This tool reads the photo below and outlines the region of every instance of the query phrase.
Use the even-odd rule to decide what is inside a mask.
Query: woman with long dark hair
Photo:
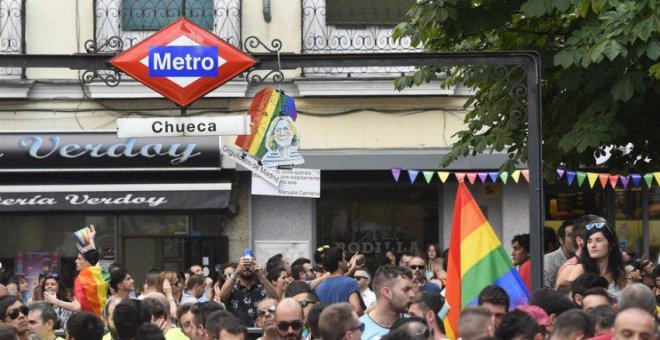
[[[625,284],[625,271],[622,256],[617,237],[614,230],[608,225],[607,221],[603,220],[586,224],[586,245],[579,258],[580,263],[572,270],[569,277],[569,281],[571,282],[584,273],[588,272],[597,274],[605,278],[609,284],[608,289],[608,293],[616,298]]]
[[[66,325],[69,318],[73,312],[78,312],[81,308],[77,300],[71,298],[62,281],[60,276],[56,273],[47,273],[44,277],[44,279],[41,285],[41,290],[44,296],[44,300],[52,305],[60,321],[58,329],[66,329]]]

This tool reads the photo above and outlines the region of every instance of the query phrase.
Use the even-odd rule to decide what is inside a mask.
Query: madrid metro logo
[[[113,66],[132,77],[181,106],[186,106],[253,66],[257,62],[252,57],[237,49],[228,43],[187,19],[181,18],[161,30],[128,50],[116,56],[110,61]]]

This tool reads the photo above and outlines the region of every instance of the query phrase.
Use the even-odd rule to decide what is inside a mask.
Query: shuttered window
[[[122,0],[122,29],[125,31],[150,31],[159,30],[179,18],[181,11],[182,0]],[[185,0],[186,10],[185,17],[210,31],[214,30],[213,29],[214,9],[213,0]]]
[[[413,4],[413,0],[326,0],[326,24],[338,26],[363,26],[367,25],[371,26],[376,25],[389,26],[393,26],[405,21],[407,12]]]

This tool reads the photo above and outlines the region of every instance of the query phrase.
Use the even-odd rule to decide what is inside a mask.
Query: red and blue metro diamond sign
[[[110,61],[113,66],[132,77],[181,106],[186,106],[253,66],[256,60],[186,18],[181,18],[161,30],[128,50],[116,56]]]

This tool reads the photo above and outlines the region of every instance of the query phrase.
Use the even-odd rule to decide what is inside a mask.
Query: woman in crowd
[[[44,300],[53,306],[60,322],[59,325],[59,329],[66,329],[66,323],[73,312],[80,311],[80,304],[75,299],[72,299],[64,286],[59,275],[55,273],[47,273],[44,278],[41,288],[44,296]]]
[[[589,272],[594,273],[603,277],[608,281],[608,293],[614,297],[618,297],[621,290],[625,285],[625,272],[623,263],[623,259],[616,234],[609,226],[605,220],[586,224],[586,245],[580,256],[579,263],[570,273],[569,280],[571,282],[584,273]]]
[[[282,267],[276,267],[269,270],[267,274],[267,278],[273,285],[277,289],[279,298],[282,298],[287,287],[290,281],[286,270]]]
[[[170,305],[170,315],[174,317],[176,314],[178,307],[180,303],[185,282],[179,278],[179,274],[174,271],[163,271],[159,274],[156,287],[157,291],[164,294],[167,298]]]
[[[221,288],[226,280],[228,279],[231,274],[235,272],[237,266],[237,262],[230,262],[221,265],[219,274],[217,279],[214,284],[213,288],[213,297],[211,300],[224,306],[220,298],[220,292]]]

